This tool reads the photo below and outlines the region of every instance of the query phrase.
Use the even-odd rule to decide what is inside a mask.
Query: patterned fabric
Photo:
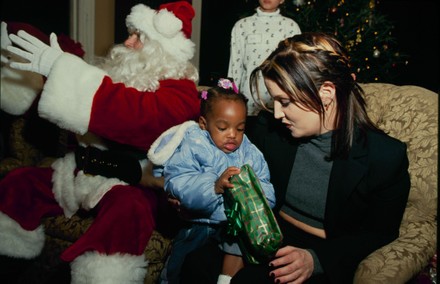
[[[0,178],[4,176],[10,171],[19,167],[31,166],[35,166],[35,165],[47,167],[51,165],[55,158],[46,156],[43,150],[36,146],[35,143],[28,140],[29,136],[39,132],[34,129],[32,133],[29,133],[30,127],[28,124],[30,118],[25,116],[14,117],[9,120],[6,116],[1,116],[0,118],[2,130],[4,137],[0,135],[0,139],[5,139],[0,142],[5,147],[1,153],[4,156],[0,157]],[[60,130],[57,137],[55,133],[45,133],[44,138],[45,147],[50,147],[54,145],[58,146],[51,148],[52,151],[61,155],[66,152],[68,140],[68,131]]]
[[[438,160],[438,94],[416,86],[397,86],[389,84],[372,83],[362,85],[365,91],[369,114],[372,120],[391,135],[408,144],[409,170],[412,184],[409,199],[400,230],[400,237],[388,245],[374,252],[361,262],[355,275],[355,283],[404,283],[410,280],[427,265],[436,252],[437,228],[437,182],[438,174],[437,170]]]
[[[8,140],[4,142],[9,143],[10,147],[9,151],[8,156],[1,159],[0,164],[0,176],[4,176],[10,171],[16,168],[24,166],[34,165],[37,160],[41,158],[41,153],[34,147],[24,139],[23,135],[23,131],[26,120],[22,117],[19,117],[11,122],[9,135]]]
[[[253,101],[249,86],[249,81],[251,72],[266,59],[269,55],[276,47],[279,41],[297,34],[301,33],[299,25],[293,20],[280,14],[280,9],[273,12],[264,12],[257,7],[255,14],[241,19],[236,22],[231,32],[230,53],[228,72],[228,77],[233,78],[239,89],[249,99],[248,106],[248,115],[257,115],[261,107]],[[265,103],[272,105],[272,100],[267,91],[263,82],[260,82],[259,89],[263,92],[262,95]]]
[[[231,183],[235,186],[225,191],[224,196],[226,213],[228,220],[228,233],[239,237],[239,245],[242,253],[248,262],[256,264],[260,263],[260,260],[274,255],[282,243],[283,236],[262,189],[259,181],[253,170],[249,165],[245,164],[241,168],[240,174],[231,177]]]

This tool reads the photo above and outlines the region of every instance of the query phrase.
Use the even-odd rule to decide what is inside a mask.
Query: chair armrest
[[[400,236],[391,243],[375,251],[365,258],[359,265],[355,274],[354,283],[406,283],[424,268],[435,253],[436,249],[437,225],[435,221],[421,221],[417,222],[402,223],[400,231]]]

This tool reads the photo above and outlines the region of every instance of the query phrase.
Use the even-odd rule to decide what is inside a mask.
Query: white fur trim
[[[1,75],[0,108],[7,113],[14,115],[23,115],[30,107],[39,93],[40,93],[43,87],[43,77],[39,74],[27,71],[13,69],[7,66],[1,66]]]
[[[45,84],[39,104],[39,112],[41,116],[53,122],[62,128],[81,134],[86,133],[88,128],[91,114],[91,110],[94,96],[101,84],[106,73],[100,69],[86,63],[80,58],[64,52],[56,61]]]
[[[75,177],[74,172],[76,167],[75,158],[73,153],[69,153],[63,158],[57,159],[52,165],[54,172],[52,177],[53,187],[53,191],[55,198],[64,211],[65,216],[70,218],[80,207],[84,209],[89,210],[94,207],[111,188],[116,185],[127,185],[127,183],[115,178],[108,178],[101,176],[94,176],[86,175],[83,171],[79,171]]]
[[[150,148],[148,152],[148,158],[153,164],[158,165],[163,165],[172,155],[176,149],[180,144],[185,134],[185,131],[190,127],[198,124],[194,121],[188,121],[178,125],[174,126],[170,128],[161,134],[153,143]]]
[[[94,176],[86,175],[83,171],[79,171],[77,175],[76,180],[76,192],[80,192],[81,208],[88,210],[94,208],[104,195],[109,191],[116,185],[128,185],[128,183],[122,181],[116,178],[109,178],[97,175],[98,176]]]
[[[178,32],[182,30],[182,21],[176,17],[175,16],[174,14],[165,9],[161,9],[153,18],[153,22],[154,26],[158,32],[168,38],[171,38],[177,35]]]
[[[79,203],[76,199],[74,189],[74,171],[76,167],[74,153],[68,153],[65,157],[57,159],[51,166],[54,170],[52,177],[53,186],[52,189],[55,198],[60,206],[64,209],[64,213],[66,217],[70,218],[79,208]]]
[[[40,254],[44,246],[45,238],[43,226],[41,225],[36,229],[32,231],[24,230],[19,224],[4,213],[0,212],[0,255],[30,259],[34,258]]]
[[[125,283],[140,284],[144,283],[144,279],[146,274],[146,268],[148,263],[145,259],[144,255],[139,256],[124,254],[106,255],[95,252],[87,252],[82,255],[77,257],[71,264],[71,284],[118,284]]]
[[[148,39],[158,41],[162,46],[166,52],[173,56],[178,60],[185,61],[189,61],[194,56],[195,44],[185,36],[181,29],[182,22],[171,12],[165,9],[160,9],[160,14],[156,11],[143,4],[138,4],[132,7],[131,12],[126,19],[126,23],[127,27],[133,27],[138,29],[146,35],[147,35]],[[180,27],[180,29],[176,32],[174,31]]]

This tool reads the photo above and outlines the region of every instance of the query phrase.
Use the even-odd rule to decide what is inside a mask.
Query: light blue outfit
[[[156,165],[162,166],[165,183],[165,190],[180,201],[181,207],[190,210],[191,217],[185,220],[192,222],[190,227],[182,229],[173,240],[173,248],[165,269],[161,274],[162,283],[178,283],[181,264],[188,253],[203,245],[211,237],[217,237],[219,230],[226,221],[223,194],[216,194],[214,190],[214,184],[223,172],[230,166],[240,167],[245,164],[249,164],[253,169],[261,184],[262,188],[271,207],[275,206],[275,196],[273,186],[270,182],[270,176],[268,166],[262,154],[255,145],[254,146],[245,135],[241,146],[232,153],[227,154],[217,148],[207,131],[200,128],[198,124],[193,121],[189,121],[170,129],[161,135],[151,147],[148,155],[150,160]],[[236,244],[235,244],[223,246],[224,250],[229,253],[241,255]]]

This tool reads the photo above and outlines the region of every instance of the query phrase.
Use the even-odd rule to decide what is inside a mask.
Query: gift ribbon
[[[235,236],[233,237],[238,236],[239,232],[243,230],[243,225],[239,211],[239,204],[236,200],[231,208],[233,209],[226,209],[225,212],[228,221],[227,228],[227,234],[230,235]]]

